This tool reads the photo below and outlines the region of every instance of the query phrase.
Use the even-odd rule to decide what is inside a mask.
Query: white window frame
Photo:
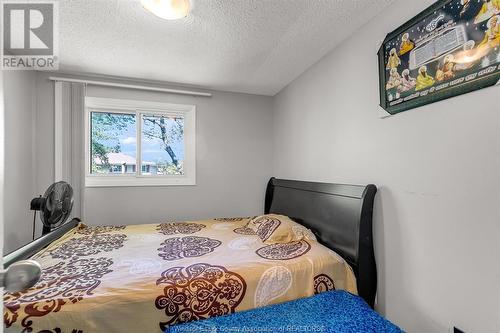
[[[179,104],[163,103],[146,101],[89,97],[85,97],[85,187],[109,187],[132,186],[155,186],[196,185],[196,106]],[[90,152],[91,140],[90,130],[91,114],[93,111],[98,112],[104,112],[130,114],[135,114],[136,118],[137,151],[136,174],[91,174]],[[145,175],[141,174],[142,156],[141,150],[142,118],[143,114],[149,115],[166,116],[181,116],[184,120],[184,156],[183,175]]]

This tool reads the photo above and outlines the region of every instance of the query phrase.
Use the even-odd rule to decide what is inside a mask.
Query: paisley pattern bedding
[[[48,333],[159,332],[178,323],[218,316],[296,299],[335,289],[342,289],[356,294],[356,282],[351,268],[340,256],[315,241],[305,240],[290,243],[267,245],[253,232],[245,227],[251,218],[222,218],[211,220],[125,226],[88,226],[81,224],[33,257],[44,267],[41,280],[32,288],[23,292],[4,293],[4,326],[6,332]]]

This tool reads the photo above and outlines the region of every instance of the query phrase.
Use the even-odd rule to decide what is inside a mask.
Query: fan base
[[[51,232],[53,230],[49,227],[44,225],[43,224],[42,235],[45,235]]]

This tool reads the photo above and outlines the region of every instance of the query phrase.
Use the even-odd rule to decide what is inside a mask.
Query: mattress
[[[317,332],[356,333],[402,333],[402,330],[372,310],[363,299],[344,291],[339,290],[326,292],[310,297],[238,313],[214,318],[186,323],[172,326],[164,332],[169,333],[180,333],[195,332],[199,333],[224,332]]]
[[[350,266],[337,254],[315,241],[305,240],[285,244],[265,245],[246,225],[250,218],[225,218],[210,220],[127,226],[88,226],[81,224],[34,256],[43,268],[41,280],[32,288],[23,292],[4,294],[4,324],[7,332],[79,333],[104,332],[161,332],[174,324],[228,314],[301,298],[334,289],[342,289],[356,294],[356,281]]]

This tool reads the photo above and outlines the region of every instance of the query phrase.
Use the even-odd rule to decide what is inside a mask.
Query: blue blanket
[[[384,332],[397,333],[402,332],[399,328],[376,313],[359,297],[343,291],[329,291],[314,296],[284,303],[228,315],[171,326],[165,333],[210,332],[210,333],[227,332],[312,332],[360,332],[364,333],[373,332]]]

